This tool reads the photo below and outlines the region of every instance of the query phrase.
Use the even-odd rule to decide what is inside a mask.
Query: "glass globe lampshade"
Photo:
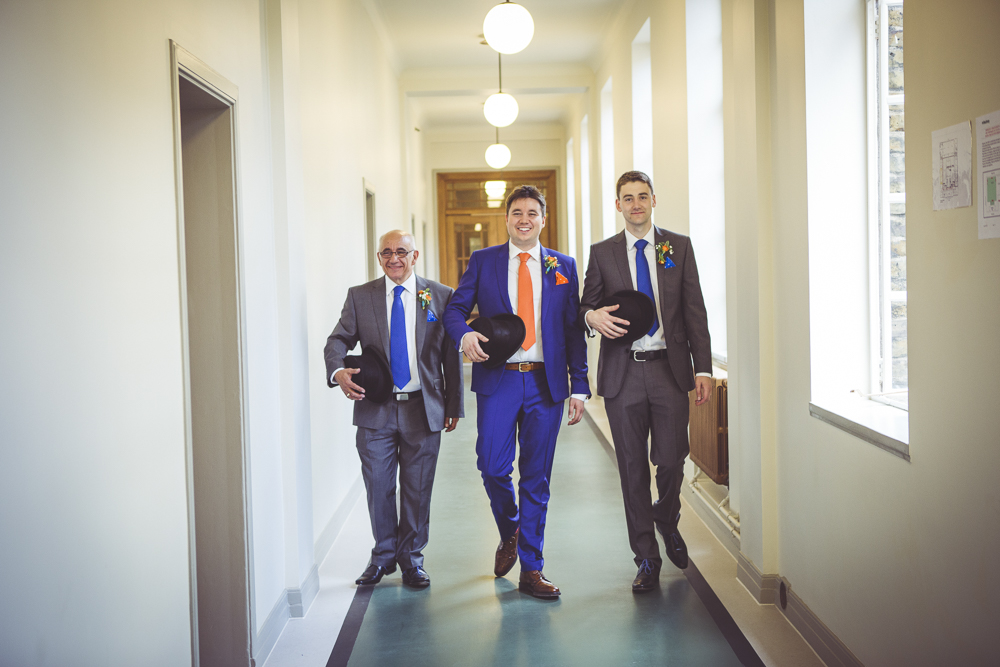
[[[517,117],[519,110],[518,104],[516,100],[512,95],[505,93],[496,93],[488,97],[484,105],[484,114],[488,122],[495,127],[505,127],[510,125]]]
[[[509,149],[505,144],[497,143],[487,147],[485,154],[485,160],[490,167],[496,169],[501,169],[505,167],[509,164],[511,157],[511,153]]]
[[[530,43],[533,36],[534,28],[533,20],[527,9],[520,5],[512,2],[505,2],[495,6],[488,13],[483,23],[484,36],[490,47],[502,54],[512,54],[520,52]]]

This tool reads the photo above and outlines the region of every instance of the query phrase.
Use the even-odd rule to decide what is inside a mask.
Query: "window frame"
[[[890,94],[888,86],[889,74],[888,12],[890,6],[903,5],[905,0],[866,0],[867,32],[867,73],[869,173],[869,261],[871,381],[869,399],[908,411],[907,390],[893,389],[892,326],[892,307],[894,303],[907,303],[907,291],[892,290],[891,265],[891,205],[899,203],[906,204],[905,187],[902,193],[891,193],[889,106],[903,106],[905,115],[904,94]]]

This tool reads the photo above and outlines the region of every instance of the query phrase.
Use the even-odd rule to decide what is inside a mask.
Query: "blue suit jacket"
[[[541,330],[546,377],[552,401],[564,401],[572,393],[590,395],[587,373],[587,350],[584,332],[575,325],[579,307],[579,287],[575,259],[541,246],[542,273]],[[474,251],[456,290],[443,314],[446,332],[460,347],[462,336],[472,330],[465,322],[477,304],[480,316],[491,317],[501,313],[516,313],[511,305],[508,288],[509,243]],[[505,371],[504,366],[490,370],[475,362],[472,375],[472,391],[489,396],[495,391]],[[544,268],[545,258],[556,257],[559,266],[547,272]],[[569,281],[557,286],[557,273]]]

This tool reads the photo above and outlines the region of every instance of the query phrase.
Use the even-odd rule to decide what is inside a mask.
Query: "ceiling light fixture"
[[[520,108],[515,98],[511,95],[502,91],[502,56],[498,53],[498,84],[499,92],[488,97],[484,105],[484,116],[490,124],[496,127],[507,127],[516,120]]]
[[[508,165],[511,159],[511,153],[509,148],[505,145],[499,142],[499,131],[497,128],[496,133],[496,142],[487,148],[485,154],[485,159],[488,165],[494,169],[502,169]]]
[[[534,32],[534,24],[530,13],[523,6],[507,1],[493,7],[484,18],[483,33],[487,42],[492,48],[500,53],[509,55],[520,52],[530,43]]]

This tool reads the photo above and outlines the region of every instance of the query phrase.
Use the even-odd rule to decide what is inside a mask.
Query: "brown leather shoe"
[[[540,599],[554,599],[559,597],[561,593],[560,589],[545,578],[541,571],[537,570],[531,571],[525,571],[521,570],[518,589]]]
[[[501,541],[496,551],[494,572],[497,577],[501,577],[507,574],[512,568],[517,561],[517,544],[519,536],[519,527],[512,536],[506,540]]]

